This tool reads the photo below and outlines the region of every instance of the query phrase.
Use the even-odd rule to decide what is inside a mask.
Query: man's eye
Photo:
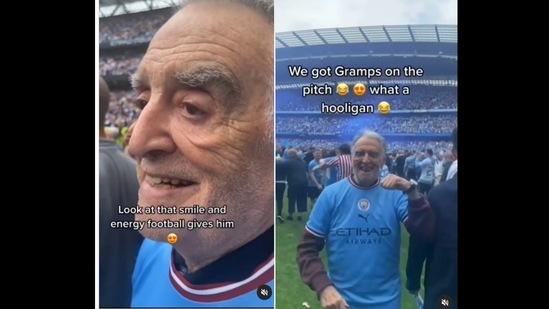
[[[140,99],[136,99],[134,102],[134,105],[140,109],[143,109],[146,105],[148,102],[144,100]]]
[[[184,103],[182,107],[184,112],[189,115],[192,116],[197,117],[206,115],[206,113],[194,105],[189,103]]]

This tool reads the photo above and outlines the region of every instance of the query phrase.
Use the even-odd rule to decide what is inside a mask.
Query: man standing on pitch
[[[423,239],[431,239],[434,228],[434,217],[429,205],[417,189],[417,184],[392,174],[380,181],[380,170],[385,163],[386,145],[384,138],[375,132],[367,131],[357,136],[352,145],[352,154],[353,172],[351,176],[326,188],[321,194],[307,224],[297,251],[297,259],[302,279],[312,289],[318,293],[323,308],[338,309],[348,308],[357,309],[399,309],[401,297],[400,256],[401,234],[400,227],[403,222],[409,232]],[[319,255],[325,244],[327,249],[328,263],[328,273]]]

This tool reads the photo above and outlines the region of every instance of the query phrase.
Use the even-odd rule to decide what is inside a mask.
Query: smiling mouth
[[[145,180],[151,187],[159,189],[168,189],[181,188],[189,186],[196,184],[197,183],[193,181],[176,178],[156,177],[146,175]]]
[[[359,170],[365,173],[366,173],[370,172],[374,170],[374,167],[372,165],[366,164],[362,164],[359,166]]]

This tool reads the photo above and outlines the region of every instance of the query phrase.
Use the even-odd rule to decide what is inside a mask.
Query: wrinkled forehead
[[[367,151],[384,152],[383,146],[380,141],[376,138],[369,136],[364,136],[360,138],[359,138],[354,145],[353,150],[354,148],[354,152],[359,151]]]
[[[250,81],[245,77],[257,72],[263,72],[273,68],[273,31],[265,17],[251,9],[239,4],[228,2],[199,2],[190,4],[184,7],[175,14],[160,28],[151,41],[143,63],[165,63],[167,58],[182,61],[212,61],[221,63],[226,67],[245,84]],[[244,74],[248,72],[252,74]]]
[[[164,39],[176,40],[173,45],[179,45],[175,42],[183,38],[188,39],[184,42],[206,42],[210,41],[215,44],[225,46],[237,43],[252,47],[259,43],[268,41],[254,35],[260,32],[266,32],[269,27],[267,21],[257,13],[243,6],[232,3],[213,3],[205,2],[203,3],[193,3],[181,9],[170,18],[157,32],[151,41],[152,46],[159,40]],[[246,18],[247,23],[241,22],[241,18]]]

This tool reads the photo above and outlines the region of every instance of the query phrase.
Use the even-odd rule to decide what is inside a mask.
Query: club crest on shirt
[[[360,199],[358,203],[358,207],[360,211],[368,211],[370,207],[370,202],[366,199]]]

